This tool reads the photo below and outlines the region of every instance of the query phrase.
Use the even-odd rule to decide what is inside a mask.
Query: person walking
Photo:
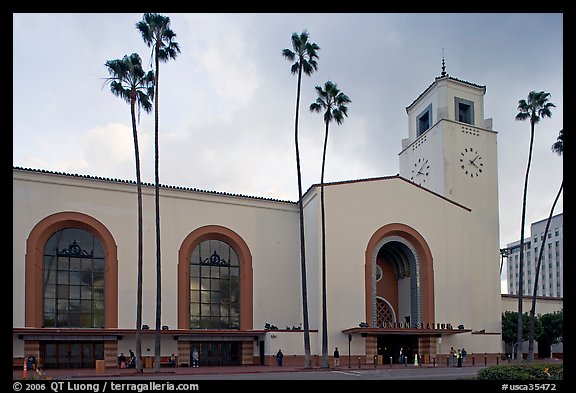
[[[456,354],[457,360],[457,367],[461,368],[462,366],[462,354],[460,349],[458,349]]]
[[[339,352],[338,347],[335,347],[334,354],[333,353],[334,359],[334,367],[339,367],[340,363],[340,358],[339,360],[340,355]]]
[[[455,364],[455,351],[453,347],[451,347],[450,352],[450,358],[451,366],[454,366]]]
[[[404,354],[403,349],[401,346],[399,353],[399,363],[402,364],[404,363]]]
[[[464,365],[467,354],[467,352],[464,347],[462,350],[462,362]]]
[[[283,359],[284,356],[281,350],[279,350],[276,355],[277,359],[278,366],[281,367],[282,367]]]

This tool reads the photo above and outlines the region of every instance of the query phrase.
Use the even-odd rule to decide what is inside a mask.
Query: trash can
[[[105,364],[104,360],[96,360],[95,363],[96,372],[97,374],[101,374],[105,373]]]
[[[153,357],[149,357],[151,356],[145,358],[145,363],[144,367],[147,368],[153,368]]]

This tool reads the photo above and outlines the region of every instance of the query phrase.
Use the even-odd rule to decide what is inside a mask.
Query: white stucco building
[[[454,347],[492,355],[501,352],[501,322],[502,302],[500,297],[497,138],[490,119],[484,119],[484,87],[448,76],[443,72],[407,109],[409,130],[399,153],[400,174],[391,176],[325,184],[328,336],[330,353],[338,346],[343,357],[349,353],[371,364],[375,355],[396,358],[400,346],[410,359],[417,353],[427,360]],[[199,348],[202,365],[265,364],[274,361],[273,355],[282,348],[285,363],[302,364],[304,354],[301,280],[298,203],[167,186],[160,187],[162,250],[162,349],[163,357],[175,352],[179,364],[190,364],[192,348]],[[137,273],[137,190],[134,182],[13,167],[13,355],[16,359],[33,353],[44,367],[93,367],[95,359],[104,358],[108,367],[115,367],[117,355],[135,349]],[[308,304],[312,355],[321,355],[322,316],[320,187],[314,184],[304,196]],[[154,186],[143,185],[143,322],[152,330],[143,331],[142,356],[153,356],[156,296]],[[278,326],[277,330],[266,329],[267,324]]]

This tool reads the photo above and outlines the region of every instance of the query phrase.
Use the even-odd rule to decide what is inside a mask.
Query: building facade
[[[524,261],[523,294],[532,296],[536,279],[536,270],[542,246],[544,247],[537,287],[537,296],[563,298],[563,213],[552,216],[547,234],[545,234],[547,218],[531,224],[531,235],[524,240]],[[518,295],[519,279],[520,241],[506,245],[509,251],[507,270],[507,276],[508,294]]]
[[[408,108],[408,135],[399,154],[400,173],[394,176],[325,183],[328,344],[367,363],[390,358],[396,362],[400,347],[410,361],[417,355],[428,361],[454,347],[489,354],[501,352],[501,306],[499,268],[499,230],[496,132],[484,114],[485,87],[451,77],[443,72]],[[162,357],[176,353],[179,365],[190,364],[192,351],[197,348],[201,365],[271,364],[280,348],[286,364],[303,364],[304,352],[303,339],[298,205],[293,202],[167,186],[160,187],[162,250]],[[34,354],[43,367],[93,367],[96,359],[104,359],[107,367],[115,367],[117,356],[135,349],[138,245],[136,187],[134,182],[13,167],[13,357],[18,358]],[[305,226],[308,309],[310,321],[311,352],[316,362],[321,354],[322,305],[320,187],[314,184],[303,197]],[[154,185],[143,185],[143,323],[151,328],[142,332],[142,356],[153,357],[156,295]]]

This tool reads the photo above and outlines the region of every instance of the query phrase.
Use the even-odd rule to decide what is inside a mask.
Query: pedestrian
[[[462,350],[462,362],[464,365],[467,354],[467,352],[464,347]]]
[[[336,348],[335,346],[334,355],[333,353],[334,359],[334,367],[339,367],[340,363],[339,357],[340,357],[339,351],[337,346]]]
[[[36,359],[34,355],[29,355],[28,359],[27,360],[27,370],[36,370]]]
[[[281,350],[279,350],[276,355],[279,368],[280,367],[282,367],[283,357],[284,356]]]
[[[126,368],[127,364],[126,363],[126,358],[123,352],[118,357],[118,367],[121,368]]]
[[[130,348],[129,351],[129,355],[130,359],[128,365],[127,363],[127,368],[135,368],[136,366],[136,358],[134,353]]]
[[[403,349],[401,346],[399,353],[399,363],[402,364],[404,363],[404,356]]]
[[[457,367],[462,367],[462,354],[460,349],[458,349],[456,354],[457,360]]]
[[[450,352],[450,361],[452,366],[456,365],[455,364],[455,352],[453,347],[451,347]]]
[[[198,348],[194,348],[192,355],[192,360],[193,367],[198,367],[199,365],[199,353],[197,349]]]
[[[172,367],[176,367],[176,358],[174,354],[173,352],[169,359],[169,366]]]

